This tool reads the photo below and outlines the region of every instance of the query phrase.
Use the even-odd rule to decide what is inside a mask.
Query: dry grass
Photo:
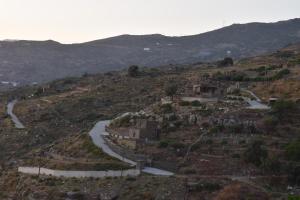
[[[252,91],[265,101],[268,101],[269,98],[274,97],[286,99],[296,100],[300,99],[300,80],[278,80],[273,82],[267,83],[256,83],[254,88],[253,86]]]
[[[232,184],[227,186],[221,191],[219,193],[214,199],[215,200],[269,200],[269,199],[268,195],[258,189],[252,187],[244,184],[238,183],[234,183]]]

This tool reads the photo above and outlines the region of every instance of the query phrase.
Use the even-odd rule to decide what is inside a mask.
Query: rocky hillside
[[[0,41],[0,77],[1,85],[11,86],[17,83],[23,84],[35,82],[42,82],[69,76],[78,76],[86,73],[92,73],[116,70],[133,65],[152,66],[167,65],[171,63],[188,63],[217,60],[229,55],[236,58],[252,56],[277,50],[291,43],[300,42],[300,19],[292,19],[294,20],[283,21],[275,23],[262,23],[236,24],[217,30],[197,35],[181,37],[169,37],[161,35],[143,35],[139,36],[129,35],[124,35],[101,40],[78,44],[63,44],[53,41]]]
[[[66,78],[38,86],[23,87],[0,95],[0,199],[111,199],[165,199],[170,200],[193,199],[240,199],[244,198],[253,200],[284,199],[288,197],[287,185],[292,185],[299,180],[298,166],[300,162],[297,152],[299,148],[298,141],[300,126],[298,110],[300,105],[295,103],[300,97],[299,88],[299,45],[293,45],[269,55],[259,56],[239,61],[233,66],[221,67],[211,64],[155,68],[141,68],[134,77],[124,71],[85,76],[80,78]],[[92,144],[88,134],[94,124],[100,120],[112,119],[126,112],[134,112],[142,109],[162,117],[164,124],[159,140],[144,145],[136,152],[149,155],[157,162],[166,161],[177,168],[175,177],[156,177],[143,174],[137,178],[77,179],[58,178],[43,176],[38,177],[17,173],[17,166],[42,166],[47,168],[65,170],[98,170],[127,168],[120,161],[110,158]],[[165,88],[176,83],[178,89],[176,97],[184,97],[203,76],[210,77],[211,81],[219,81],[223,85],[235,85],[238,81],[242,87],[247,87],[266,102],[271,95],[286,100],[273,111],[247,110],[245,103],[229,98],[211,105],[194,102],[182,102],[162,105],[160,99],[165,96]],[[6,113],[6,106],[8,99],[19,98],[13,111],[25,125],[26,129],[16,129],[10,118]],[[226,123],[222,126],[210,124],[207,118],[225,120],[233,124]],[[277,85],[285,81],[283,92],[290,88],[288,95],[280,92]],[[245,122],[253,122],[257,126],[240,125],[236,119]],[[189,123],[196,114],[201,121]],[[200,136],[201,131],[206,129],[210,134]],[[237,95],[245,95],[244,91],[232,91]],[[203,140],[193,144],[201,136]],[[296,165],[287,166],[288,162]],[[185,115],[191,116],[189,118],[181,117]],[[250,159],[254,153],[254,160]]]

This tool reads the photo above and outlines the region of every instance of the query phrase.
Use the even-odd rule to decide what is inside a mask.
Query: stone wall
[[[86,178],[90,177],[97,178],[111,177],[132,176],[137,176],[141,174],[140,170],[134,169],[125,170],[119,171],[114,171],[110,170],[106,171],[71,171],[55,170],[43,168],[33,167],[20,167],[19,166],[18,171],[19,172],[27,174],[37,175],[39,174],[44,175],[57,177],[76,178]]]
[[[146,162],[146,166],[158,168],[165,170],[168,170],[173,172],[177,171],[177,164],[172,162],[162,161],[153,161],[150,156],[145,155],[141,154],[137,154],[132,151],[128,149],[125,149],[112,143],[112,141],[107,138],[105,138],[106,143],[113,151],[122,156],[128,159],[135,161],[135,162],[140,161],[144,161]]]
[[[107,145],[116,153],[120,155],[121,155],[121,156],[134,161],[141,160],[147,160],[150,158],[145,155],[141,154],[137,154],[132,151],[128,149],[125,149],[115,144],[110,140],[108,138],[104,138],[106,142]]]

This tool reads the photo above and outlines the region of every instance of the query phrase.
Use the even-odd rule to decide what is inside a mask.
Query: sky
[[[83,42],[125,34],[133,34],[137,35],[158,33],[171,36],[193,35],[216,29],[236,23],[261,22],[273,22],[300,17],[300,0],[0,0],[0,40],[9,39],[46,40],[50,39],[58,41],[62,43],[76,43]]]

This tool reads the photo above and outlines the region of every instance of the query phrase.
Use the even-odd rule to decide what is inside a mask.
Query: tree
[[[139,67],[135,65],[133,65],[129,67],[128,70],[128,74],[130,77],[134,77],[138,76],[139,72]]]
[[[263,142],[259,140],[254,140],[246,150],[244,153],[244,160],[249,163],[251,163],[258,167],[261,166],[261,165],[266,158],[268,157],[268,153],[266,149],[262,147],[263,143]]]
[[[218,66],[221,67],[223,67],[232,66],[234,63],[233,59],[229,57],[227,57],[222,60],[218,62]]]
[[[172,101],[173,100],[173,96],[177,93],[178,88],[177,85],[173,84],[170,84],[166,86],[165,90],[165,94],[170,97],[171,97]]]

